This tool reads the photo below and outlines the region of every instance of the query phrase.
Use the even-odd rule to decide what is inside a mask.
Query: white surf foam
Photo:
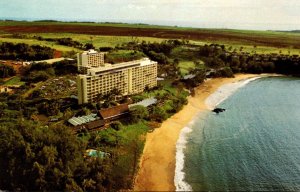
[[[192,191],[192,187],[186,182],[184,181],[185,177],[185,172],[183,171],[184,167],[184,158],[185,160],[184,150],[186,147],[187,141],[187,137],[190,132],[192,132],[191,126],[193,125],[195,120],[192,120],[187,126],[182,129],[178,140],[176,146],[176,159],[175,174],[174,181],[176,189],[176,191]]]
[[[240,88],[244,86],[250,82],[260,78],[263,78],[261,77],[254,77],[248,79],[226,84],[217,89],[217,91],[210,95],[205,101],[205,103],[209,109],[213,109],[218,105],[228,98],[230,96],[236,91]]]

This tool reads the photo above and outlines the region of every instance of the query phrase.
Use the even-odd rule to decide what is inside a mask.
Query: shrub
[[[122,126],[122,123],[119,121],[115,121],[111,123],[110,126],[112,128],[117,131],[121,130]]]

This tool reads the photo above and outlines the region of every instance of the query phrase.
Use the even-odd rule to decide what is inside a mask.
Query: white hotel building
[[[114,89],[116,89],[120,91],[122,95],[128,95],[143,92],[146,87],[152,88],[157,86],[157,62],[152,61],[148,58],[142,58],[144,59],[114,64],[102,64],[98,67],[89,67],[94,65],[93,63],[89,64],[86,73],[87,74],[77,76],[78,96],[78,103],[80,104],[84,103],[95,102],[99,94],[105,95]],[[77,64],[82,65],[79,60]]]

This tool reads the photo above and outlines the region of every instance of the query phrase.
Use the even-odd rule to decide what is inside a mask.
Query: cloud
[[[156,4],[145,4],[143,5],[139,3],[137,4],[128,4],[126,7],[126,8],[138,10],[149,9],[153,9],[151,10],[156,9],[158,8]]]

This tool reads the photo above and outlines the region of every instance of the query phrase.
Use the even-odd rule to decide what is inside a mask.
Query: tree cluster
[[[10,77],[15,75],[16,73],[13,67],[1,64],[0,65],[0,78],[5,78]]]
[[[177,85],[173,85],[171,86],[178,87],[173,91],[169,91],[165,88],[168,91],[160,91],[156,94],[155,98],[157,99],[157,103],[154,105],[149,106],[149,118],[147,118],[151,121],[161,122],[163,121],[175,113],[181,110],[183,106],[187,103],[187,101],[186,97],[188,96],[188,92],[184,90],[183,91],[184,85],[180,82],[179,81]]]
[[[134,60],[137,60],[142,58],[145,57],[145,54],[139,51],[119,50],[110,50],[105,56],[105,62],[114,64],[115,63],[126,62]]]
[[[35,36],[36,39],[40,41],[45,41],[54,42],[60,45],[69,46],[67,47],[72,47],[80,49],[84,49],[88,50],[89,49],[95,49],[94,45],[91,43],[89,43],[83,44],[79,42],[74,40],[71,38],[46,38],[39,36]]]
[[[44,60],[48,59],[53,58],[54,51],[55,50],[48,47],[37,45],[29,45],[22,43],[15,44],[11,43],[4,42],[0,44],[0,59],[9,60],[7,59],[16,60],[20,59],[25,60]]]
[[[41,81],[45,81],[51,77],[55,75],[55,71],[52,66],[47,63],[43,62],[41,63],[34,63],[24,69],[23,75],[21,79],[23,81],[25,81],[29,83],[36,83]]]
[[[77,66],[77,61],[75,60],[65,60],[57,62],[56,62],[52,64],[53,69],[54,68],[56,76],[57,75],[63,75],[72,74],[76,74],[78,73]]]
[[[263,54],[250,54],[240,51],[240,53],[236,52],[228,52],[223,45],[212,44],[210,45],[206,45],[199,48],[199,54],[205,62],[206,67],[212,70],[211,76],[231,76],[235,73],[241,72],[250,73],[276,73],[285,74],[300,75],[300,59],[298,56],[294,56],[278,54],[271,54],[267,55]]]
[[[48,127],[38,125],[32,122],[23,121],[15,124],[0,124],[0,131],[2,135],[0,142],[0,187],[2,190],[19,191],[98,191],[113,190],[114,181],[111,177],[112,162],[108,159],[93,158],[85,159],[84,154],[86,148],[86,144],[78,139],[72,134],[68,128],[64,127]]]
[[[29,83],[36,83],[41,81],[45,81],[51,77],[56,76],[54,75],[61,76],[59,75],[77,74],[77,70],[76,61],[70,60],[64,60],[62,61],[56,62],[52,64],[49,64],[45,62],[34,63],[24,69],[23,72],[22,81],[25,81]]]
[[[146,55],[152,60],[156,61],[160,64],[167,64],[169,63],[169,59],[168,57],[173,49],[179,46],[184,44],[184,42],[177,40],[165,40],[167,41],[163,41],[160,43],[155,42],[153,43],[147,43],[144,41],[141,43],[135,42],[131,42],[124,46],[123,48],[128,49],[137,50],[142,52]]]
[[[140,121],[140,120],[144,120],[149,118],[149,113],[146,107],[145,107],[141,105],[137,105],[130,108],[129,118],[127,118],[131,121],[129,122],[136,123]]]

